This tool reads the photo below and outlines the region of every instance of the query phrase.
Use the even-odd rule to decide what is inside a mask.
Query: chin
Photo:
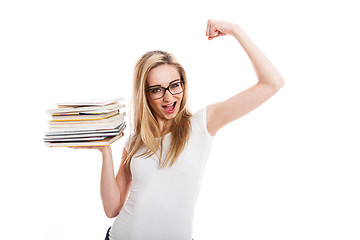
[[[179,111],[174,111],[173,113],[169,114],[163,114],[163,118],[167,120],[170,120],[175,118]]]

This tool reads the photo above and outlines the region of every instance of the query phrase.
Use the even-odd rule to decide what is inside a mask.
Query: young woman
[[[170,53],[159,51],[154,51],[144,54],[136,64],[134,76],[132,112],[134,130],[126,140],[123,152],[120,167],[115,178],[111,150],[110,146],[97,148],[102,152],[103,160],[101,179],[101,195],[105,212],[109,218],[117,217],[107,234],[106,239],[126,240],[133,239],[140,240],[146,239],[157,240],[161,239],[184,240],[192,240],[192,224],[194,209],[198,195],[203,172],[209,153],[214,136],[220,128],[252,111],[271,97],[283,86],[284,80],[274,66],[241,29],[237,24],[209,19],[205,33],[209,40],[222,36],[231,35],[237,40],[245,51],[253,65],[258,79],[256,84],[224,101],[210,105],[192,115],[187,108],[187,79],[183,68]]]

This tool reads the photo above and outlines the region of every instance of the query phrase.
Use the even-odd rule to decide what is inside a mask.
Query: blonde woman
[[[222,36],[231,35],[237,40],[248,56],[254,67],[258,80],[256,84],[224,101],[207,106],[194,114],[191,114],[187,107],[187,80],[184,69],[171,54],[161,51],[154,51],[144,54],[137,62],[134,75],[132,113],[133,131],[126,140],[119,169],[115,178],[114,172],[111,148],[105,147],[97,148],[102,152],[103,160],[101,179],[101,195],[105,212],[109,218],[117,217],[112,226],[107,232],[106,239],[119,240],[158,240],[162,239],[181,240],[192,240],[192,224],[194,209],[198,195],[203,172],[211,147],[213,139],[219,129],[250,112],[274,95],[284,85],[284,80],[274,66],[241,29],[237,24],[209,19],[205,33],[209,40]]]

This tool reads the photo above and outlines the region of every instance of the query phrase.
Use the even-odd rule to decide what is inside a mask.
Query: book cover
[[[118,114],[119,112],[119,110],[115,110],[108,113],[103,113],[97,114],[99,113],[93,114],[80,113],[74,114],[55,115],[52,116],[52,121],[84,121],[84,120],[88,121],[95,120],[99,120],[109,118]]]
[[[62,121],[58,121],[50,120],[49,123],[50,127],[53,126],[67,126],[72,125],[91,124],[102,124],[111,123],[115,121],[122,120],[124,119],[125,115],[125,113],[121,113],[121,114],[118,113],[114,115],[103,119],[85,120],[74,120]]]
[[[55,131],[47,131],[49,132],[45,133],[45,137],[55,136],[60,135],[72,135],[77,134],[96,133],[100,133],[98,134],[105,133],[110,133],[119,132],[123,131],[127,123],[123,122],[122,123],[114,128],[110,129],[97,129],[89,130],[73,129],[64,131],[63,129],[52,129]]]
[[[55,104],[60,108],[67,107],[73,107],[92,106],[104,106],[116,103],[123,103],[124,99],[125,98],[115,98],[117,99],[105,100],[102,99],[98,100],[99,99],[91,100],[79,101],[65,102]]]
[[[115,105],[101,106],[96,106],[76,107],[69,107],[63,108],[49,109],[44,112],[54,115],[69,114],[90,113],[94,114],[99,113],[97,114],[107,113],[115,110],[124,108],[126,106],[123,104],[113,104]]]
[[[76,142],[61,142],[55,143],[57,142],[52,142],[46,143],[46,146],[49,147],[72,147],[91,146],[108,146],[110,145],[123,136],[124,135],[122,132],[122,134],[112,137],[108,137],[103,140],[98,141],[94,141]]]
[[[51,142],[51,140],[56,139],[67,139],[72,138],[91,137],[110,136],[115,136],[121,134],[124,129],[126,128],[125,122],[118,127],[114,129],[108,130],[85,131],[69,131],[61,132],[47,133],[44,138],[44,142],[45,141]]]
[[[66,143],[71,142],[76,142],[93,141],[97,141],[102,140],[106,138],[106,136],[95,136],[93,137],[87,136],[83,137],[77,137],[59,138],[54,138],[48,139],[44,138],[44,142],[47,143],[47,142],[52,143],[58,143],[62,142]]]

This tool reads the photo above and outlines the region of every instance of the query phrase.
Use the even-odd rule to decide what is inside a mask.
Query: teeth
[[[164,105],[165,106],[171,106],[175,103],[170,103],[172,104]]]

